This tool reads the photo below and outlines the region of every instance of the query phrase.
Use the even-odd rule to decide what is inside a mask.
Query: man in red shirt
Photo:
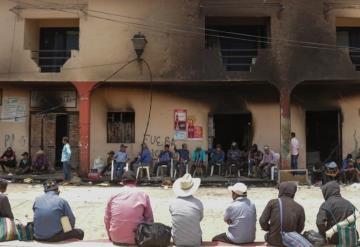
[[[130,171],[126,171],[122,177],[122,182],[124,185],[116,195],[112,196],[107,204],[104,220],[109,239],[116,245],[134,245],[135,234],[134,232],[140,223],[153,223],[153,214],[149,197],[146,193],[136,188],[136,176],[134,172]]]

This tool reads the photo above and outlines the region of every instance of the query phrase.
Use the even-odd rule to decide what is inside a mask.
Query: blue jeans
[[[298,160],[299,154],[297,155],[291,155],[291,169],[298,169]]]
[[[123,172],[124,174],[124,169],[126,165],[126,163],[122,162],[115,162],[114,167],[114,179],[117,180],[121,180],[122,178]]]
[[[71,166],[69,161],[65,161],[61,163],[63,164],[64,179],[66,181],[70,181],[71,179]]]

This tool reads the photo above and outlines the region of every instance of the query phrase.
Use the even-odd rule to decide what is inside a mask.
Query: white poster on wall
[[[26,99],[23,97],[3,97],[3,102],[1,116],[1,120],[5,122],[25,122],[27,112],[26,107]]]

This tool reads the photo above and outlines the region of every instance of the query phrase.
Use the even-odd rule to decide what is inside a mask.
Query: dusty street
[[[105,205],[109,197],[117,191],[119,187],[61,187],[61,196],[68,200],[77,218],[77,226],[85,230],[85,240],[94,240],[106,238],[106,233],[104,228],[103,219]],[[205,216],[202,222],[203,236],[204,240],[210,240],[214,235],[225,231],[226,226],[222,219],[222,216],[227,204],[231,201],[230,194],[225,188],[201,188],[195,195],[204,202],[205,212]],[[41,185],[31,186],[32,185],[10,184],[7,192],[16,218],[26,222],[26,218],[32,220],[32,205],[35,197],[43,193]],[[304,206],[306,214],[306,230],[314,229],[317,211],[323,200],[320,189],[315,187],[300,187],[296,196],[296,200]],[[142,187],[150,196],[156,222],[161,222],[170,225],[170,215],[168,209],[169,203],[174,197],[171,189],[167,190],[159,188]],[[273,188],[250,188],[248,193],[250,198],[255,202],[259,218],[261,213],[269,199],[277,197],[277,190]],[[349,187],[342,187],[342,193],[344,197],[350,200],[360,209],[360,203],[359,190]],[[263,240],[264,233],[258,225],[257,230],[257,240]]]

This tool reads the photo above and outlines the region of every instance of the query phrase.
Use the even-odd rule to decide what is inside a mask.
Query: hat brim
[[[187,197],[193,195],[199,188],[201,183],[201,179],[199,178],[193,178],[193,185],[190,189],[186,190],[181,189],[180,181],[182,180],[178,179],[174,182],[174,183],[172,188],[176,196],[181,197]]]
[[[241,194],[235,191],[234,187],[232,186],[228,186],[228,190],[231,192],[235,192],[234,193],[241,196],[246,194],[248,192],[246,191],[247,192],[242,192]]]

